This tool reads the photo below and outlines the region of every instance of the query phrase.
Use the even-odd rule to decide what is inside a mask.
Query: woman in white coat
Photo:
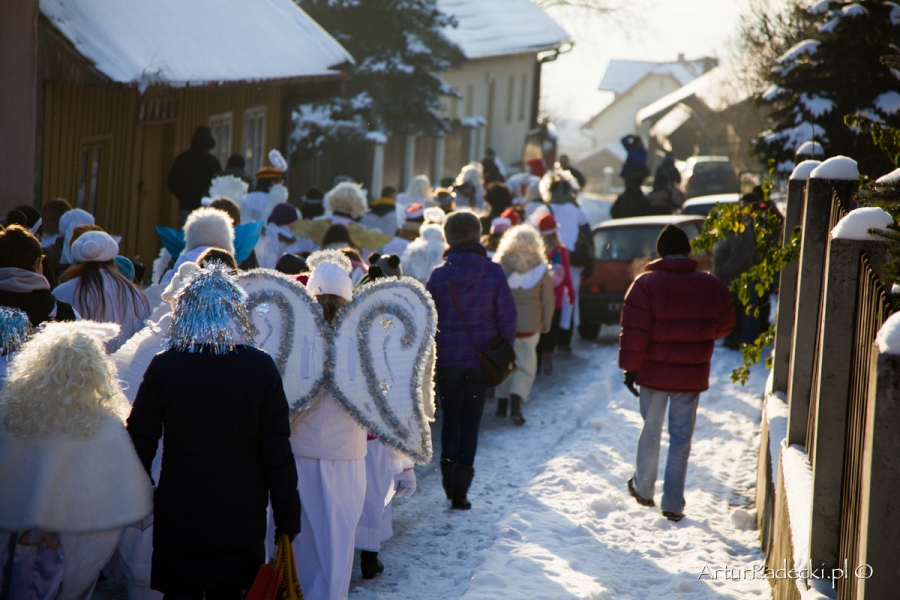
[[[124,527],[143,520],[153,509],[152,487],[125,429],[124,420],[129,406],[116,384],[116,371],[111,358],[105,355],[103,342],[117,334],[117,325],[81,322],[49,323],[26,344],[12,362],[0,402],[0,588],[9,600],[74,600],[89,598],[102,568],[112,556]]]

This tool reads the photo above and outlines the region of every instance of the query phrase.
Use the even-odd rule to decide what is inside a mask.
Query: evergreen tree
[[[772,129],[762,133],[755,142],[757,154],[765,161],[774,159],[779,171],[788,172],[793,168],[793,154],[798,145],[809,140],[821,142],[828,156],[841,154],[853,157],[858,163],[861,172],[876,177],[892,169],[891,162],[856,121],[845,123],[845,116],[858,114],[860,118],[893,127],[900,125],[900,71],[881,64],[878,59],[883,55],[899,53],[893,43],[900,39],[900,5],[880,0],[862,0],[853,3],[824,0],[809,7],[805,12],[810,24],[816,26],[812,37],[793,46],[779,58],[770,73],[770,86],[760,94],[759,102],[771,108]]]
[[[298,5],[343,45],[357,62],[341,66],[348,78],[340,97],[326,101],[301,105],[294,113],[295,129],[291,137],[294,160],[307,158],[329,141],[360,138],[368,132],[390,134],[431,134],[447,130],[448,126],[437,114],[443,109],[441,97],[456,93],[440,79],[440,74],[464,59],[459,48],[444,36],[442,30],[456,25],[455,21],[437,8],[435,0],[295,0]]]

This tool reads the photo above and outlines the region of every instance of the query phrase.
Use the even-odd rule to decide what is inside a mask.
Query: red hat
[[[514,209],[510,207],[503,211],[500,215],[500,217],[508,219],[511,223],[512,226],[518,225],[520,221],[519,215]]]
[[[557,223],[552,214],[546,213],[541,216],[538,221],[538,226],[539,230],[542,235],[548,235],[558,231]]]
[[[406,209],[406,216],[407,220],[418,219],[423,217],[424,213],[424,209],[422,204],[418,203],[414,203]]]
[[[534,158],[527,161],[526,162],[532,174],[538,177],[543,177],[546,171],[546,167],[543,158]]]

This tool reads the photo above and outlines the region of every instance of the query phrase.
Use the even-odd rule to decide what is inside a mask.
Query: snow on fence
[[[758,521],[769,568],[794,567],[800,570],[794,577],[772,581],[774,598],[807,598],[874,599],[892,597],[900,582],[900,513],[892,509],[900,490],[900,438],[894,431],[900,416],[900,357],[881,352],[874,340],[889,314],[888,291],[881,282],[888,244],[863,235],[842,235],[866,215],[852,210],[856,184],[849,175],[851,164],[843,164],[832,180],[815,176],[791,181],[784,229],[786,240],[798,224],[803,234],[799,261],[782,272],[774,351],[775,363],[763,421],[757,491]]]

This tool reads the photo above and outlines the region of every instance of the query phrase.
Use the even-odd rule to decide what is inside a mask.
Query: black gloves
[[[275,543],[277,547],[277,545],[279,540],[282,532],[278,529],[276,527],[275,536]],[[293,542],[296,537],[297,537],[298,533],[294,533],[292,534],[287,534],[290,542]]]
[[[639,397],[639,392],[635,387],[635,383],[637,378],[638,372],[629,372],[625,371],[624,374],[624,384],[635,397]]]

